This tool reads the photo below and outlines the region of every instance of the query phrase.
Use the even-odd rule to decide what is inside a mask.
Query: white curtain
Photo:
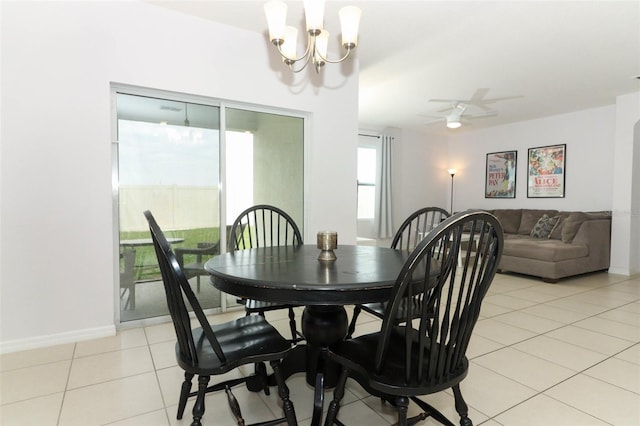
[[[391,145],[394,137],[386,135],[380,135],[381,146],[377,161],[376,170],[376,190],[373,232],[375,238],[391,238],[394,232],[393,227],[391,196]]]

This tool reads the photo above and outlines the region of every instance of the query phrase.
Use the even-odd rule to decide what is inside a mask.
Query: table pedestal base
[[[319,365],[324,366],[324,387],[334,387],[337,382],[340,372],[339,367],[334,362],[319,359],[324,357],[323,352],[330,346],[335,343],[342,341],[347,335],[348,323],[347,315],[345,309],[341,306],[309,306],[305,308],[302,318],[302,330],[307,342],[306,379],[308,384],[316,386],[316,377]]]

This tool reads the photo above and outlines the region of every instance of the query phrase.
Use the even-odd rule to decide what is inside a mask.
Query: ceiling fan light
[[[447,127],[453,129],[461,127],[461,120],[459,116],[448,116],[447,119]]]

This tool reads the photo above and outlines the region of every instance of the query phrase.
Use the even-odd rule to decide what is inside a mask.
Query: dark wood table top
[[[409,253],[384,247],[339,245],[335,252],[337,260],[330,262],[322,262],[317,260],[320,250],[314,245],[304,245],[299,247],[280,247],[258,248],[230,252],[215,257],[206,262],[205,269],[212,275],[211,279],[215,287],[227,293],[246,298],[309,305],[342,305],[384,301],[389,298],[390,292]]]

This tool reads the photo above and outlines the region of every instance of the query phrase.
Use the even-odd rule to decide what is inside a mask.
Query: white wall
[[[1,352],[108,334],[114,332],[114,290],[115,252],[113,235],[110,82],[115,82],[311,112],[312,116],[306,172],[306,240],[319,229],[336,229],[343,243],[355,242],[355,196],[357,129],[357,61],[352,64],[353,74],[343,75],[344,67],[328,65],[320,77],[294,76],[286,71],[263,34],[248,32],[194,18],[141,2],[6,2],[2,4],[1,213]],[[334,167],[338,158],[342,167]]]
[[[449,167],[446,146],[446,139],[435,135],[419,133],[407,130],[393,129],[393,133],[396,139],[392,151],[393,165],[393,205],[394,229],[398,228],[405,218],[418,209],[423,207],[434,206],[443,208],[448,211],[449,207],[446,189],[450,188],[450,177],[446,171]]]
[[[452,166],[456,168],[455,183],[454,209],[481,208],[489,209],[506,208],[530,208],[591,211],[612,209],[613,164],[613,148],[615,133],[615,106],[603,107],[501,126],[449,136],[449,153]],[[566,143],[566,182],[564,198],[527,198],[527,159],[528,148]],[[517,150],[516,199],[484,199],[485,181],[486,153]]]
[[[640,272],[640,92],[618,97],[616,105],[616,131],[613,145],[615,166],[613,170],[614,179],[612,188],[613,206],[612,240],[616,243],[612,245],[611,264],[610,272],[631,275]]]

